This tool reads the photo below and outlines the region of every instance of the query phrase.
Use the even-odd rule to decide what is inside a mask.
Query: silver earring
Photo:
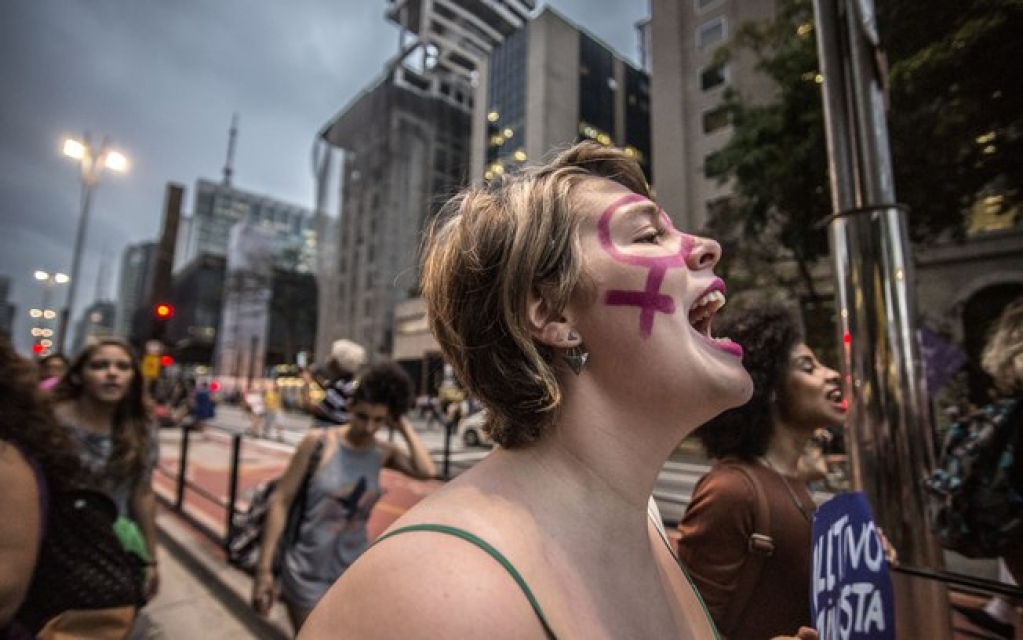
[[[588,359],[589,353],[580,346],[575,346],[565,351],[561,356],[575,375],[580,375]]]

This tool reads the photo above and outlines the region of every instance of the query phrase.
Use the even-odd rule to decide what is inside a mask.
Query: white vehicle
[[[460,420],[457,431],[458,436],[466,447],[493,446],[493,442],[482,428],[487,419],[487,412],[483,409]]]

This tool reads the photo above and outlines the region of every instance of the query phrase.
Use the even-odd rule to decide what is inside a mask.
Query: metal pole
[[[226,551],[233,534],[238,486],[238,478],[240,469],[241,447],[242,438],[241,434],[235,433],[232,437],[231,462],[229,481],[229,488],[227,510],[226,535],[223,541]]]
[[[834,213],[829,224],[837,292],[836,296],[846,389],[850,402],[847,430],[854,485],[865,493],[904,566],[941,567],[941,551],[928,532],[924,496],[920,479],[933,464],[934,436],[915,327],[914,278],[903,208],[896,203],[879,58],[880,50],[871,0],[815,0],[819,57],[824,80],[824,108]],[[892,575],[896,590],[896,620],[898,637],[951,638],[948,595],[943,584],[903,573]]]
[[[184,497],[187,475],[187,471],[190,429],[186,426],[182,425],[182,433],[179,457],[179,465],[176,490],[176,497],[174,506],[175,510],[180,512],[183,507]]]
[[[94,182],[89,175],[92,169],[86,166],[91,165],[92,159],[88,156],[83,159],[81,200],[79,220],[75,239],[70,277],[69,290],[66,307],[61,311],[58,347],[57,352],[65,353],[66,339],[69,327],[70,316],[72,315],[80,276],[79,272],[83,245],[90,211]]]

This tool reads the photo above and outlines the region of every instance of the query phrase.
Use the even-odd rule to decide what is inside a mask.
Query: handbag
[[[144,565],[140,558],[123,547],[113,528],[118,509],[109,497],[98,491],[82,489],[63,491],[48,497],[45,483],[40,476],[40,491],[46,498],[45,530],[29,590],[15,618],[20,627],[41,638],[90,637],[109,638],[126,637],[130,631],[137,611],[144,603],[143,585]]]
[[[227,551],[228,562],[250,574],[255,574],[257,567],[268,511],[280,479],[277,477],[262,484],[255,490],[248,511],[233,516],[231,531],[228,538]],[[274,576],[278,576],[285,549],[295,543],[298,539],[307,501],[307,491],[309,483],[319,465],[324,444],[322,436],[316,442],[298,492],[289,509],[285,527],[275,549],[272,569]]]

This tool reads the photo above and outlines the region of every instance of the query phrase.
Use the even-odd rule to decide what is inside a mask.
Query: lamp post
[[[54,273],[38,270],[34,272],[35,279],[43,284],[42,309],[30,309],[30,315],[37,319],[37,326],[32,329],[33,336],[41,348],[38,355],[46,355],[53,343],[51,337],[53,333],[52,329],[48,326],[56,314],[51,308],[53,290],[56,285],[69,283],[70,279],[68,275],[58,272]]]
[[[80,213],[73,252],[69,291],[66,308],[62,312],[60,319],[58,350],[64,352],[70,315],[72,314],[78,285],[82,249],[89,215],[93,190],[98,185],[104,168],[119,172],[127,171],[128,161],[124,155],[108,148],[108,141],[105,137],[98,149],[94,149],[87,132],[81,140],[66,139],[63,148],[64,155],[78,160],[80,165],[81,195]]]

